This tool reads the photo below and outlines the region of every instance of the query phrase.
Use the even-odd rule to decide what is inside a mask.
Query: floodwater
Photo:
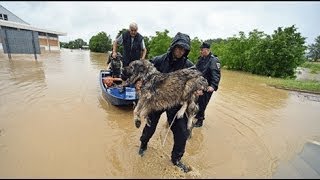
[[[306,94],[277,89],[266,86],[251,75],[245,73],[222,70],[222,77],[219,91],[215,92],[207,107],[205,123],[203,127],[194,129],[192,138],[187,142],[186,151],[182,160],[192,168],[192,172],[185,174],[173,166],[170,161],[170,156],[173,143],[171,130],[163,147],[162,145],[167,129],[165,118],[165,114],[162,115],[156,132],[150,141],[145,156],[141,157],[137,154],[140,143],[139,138],[143,128],[135,128],[133,121],[132,107],[120,108],[113,106],[103,99],[98,80],[99,71],[106,67],[106,54],[75,50],[62,50],[58,52],[48,52],[38,55],[38,61],[34,60],[34,55],[12,55],[11,61],[6,54],[0,53],[0,178],[7,178],[272,178],[281,162],[285,162],[301,151],[304,144],[309,140],[320,141],[320,102]]]

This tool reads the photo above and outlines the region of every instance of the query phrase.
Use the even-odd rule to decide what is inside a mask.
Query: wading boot
[[[187,173],[187,172],[191,171],[191,169],[180,161],[177,161],[173,162],[174,165],[180,168],[183,172]]]
[[[147,144],[145,143],[141,143],[138,153],[142,158],[144,154],[147,149]]]

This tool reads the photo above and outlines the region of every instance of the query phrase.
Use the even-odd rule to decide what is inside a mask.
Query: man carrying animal
[[[172,41],[170,47],[166,53],[162,55],[154,57],[151,61],[154,65],[157,70],[162,73],[168,73],[176,71],[181,69],[188,68],[194,66],[192,62],[187,57],[190,51],[190,37],[187,35],[179,32],[175,36]],[[174,165],[178,167],[185,172],[191,171],[186,165],[181,162],[181,159],[185,151],[186,142],[189,136],[189,132],[187,128],[187,118],[184,114],[183,117],[179,119],[176,119],[172,125],[171,129],[173,133],[174,143],[171,155],[171,160]],[[147,149],[147,145],[150,139],[154,133],[159,120],[162,113],[166,112],[167,116],[167,120],[170,125],[175,116],[181,107],[181,104],[172,108],[154,112],[150,113],[148,117],[150,120],[150,126],[146,125],[143,130],[142,134],[140,138],[141,144],[139,150],[139,155],[143,156]]]
[[[203,75],[207,80],[209,84],[208,90],[203,92],[205,93],[201,96],[199,96],[198,100],[199,110],[196,116],[197,120],[197,121],[194,126],[195,127],[200,127],[203,125],[203,121],[205,118],[205,111],[208,103],[214,91],[217,91],[218,89],[219,84],[221,76],[220,67],[220,63],[219,59],[212,54],[210,50],[210,44],[204,42],[201,46],[200,48],[200,52],[201,56],[200,56],[196,65],[196,67]]]

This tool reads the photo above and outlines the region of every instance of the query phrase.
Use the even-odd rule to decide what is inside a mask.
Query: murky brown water
[[[307,98],[304,94],[271,88],[264,85],[248,74],[223,70],[220,90],[214,94],[208,106],[205,123],[202,128],[194,129],[192,138],[188,141],[185,155],[182,160],[192,167],[193,171],[187,174],[182,173],[171,164],[170,156],[173,143],[171,131],[163,148],[161,144],[167,131],[164,113],[158,128],[150,142],[145,156],[141,158],[137,153],[142,128],[136,129],[133,123],[131,108],[118,108],[111,105],[102,98],[98,77],[100,69],[104,69],[106,54],[91,53],[87,51],[77,51],[64,50],[60,52],[42,53],[35,62],[33,55],[13,55],[13,60],[9,60],[6,54],[0,53],[0,178],[165,178],[271,178],[281,161],[286,161],[299,152],[306,141],[311,140],[320,141],[320,102]]]

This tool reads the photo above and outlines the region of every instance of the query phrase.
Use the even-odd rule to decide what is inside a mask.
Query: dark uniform
[[[153,58],[151,61],[157,69],[159,71],[163,73],[167,73],[175,71],[180,69],[187,68],[194,66],[193,64],[187,57],[190,51],[190,38],[188,35],[181,33],[177,33],[173,40],[167,53]],[[174,143],[171,155],[171,160],[173,164],[179,167],[185,171],[185,172],[189,171],[187,167],[181,163],[180,159],[181,159],[185,151],[186,142],[189,136],[189,133],[187,129],[187,117],[184,115],[182,119],[175,119],[171,129],[173,133]],[[167,116],[167,120],[170,125],[174,117],[178,111],[182,107],[179,105],[170,109],[159,111],[149,114],[150,122],[151,122],[150,127],[146,125],[143,130],[142,135],[140,138],[141,144],[139,151],[139,154],[142,156],[147,148],[147,144],[154,133],[160,117],[163,112],[166,112]],[[173,55],[172,55],[175,45],[181,45],[186,51],[185,55],[181,59],[173,60]]]
[[[220,68],[220,62],[218,58],[216,57],[210,52],[208,56],[206,57],[200,57],[196,65],[196,67],[203,75],[207,80],[209,85],[210,86],[214,88],[214,91],[217,91],[218,89],[219,84],[221,75]],[[199,110],[196,116],[198,120],[196,124],[194,125],[197,127],[201,127],[205,118],[205,111],[208,103],[213,93],[214,92],[210,92],[204,91],[204,93],[201,97],[200,95],[198,99]],[[204,45],[208,47],[205,48],[211,47],[208,45]]]

